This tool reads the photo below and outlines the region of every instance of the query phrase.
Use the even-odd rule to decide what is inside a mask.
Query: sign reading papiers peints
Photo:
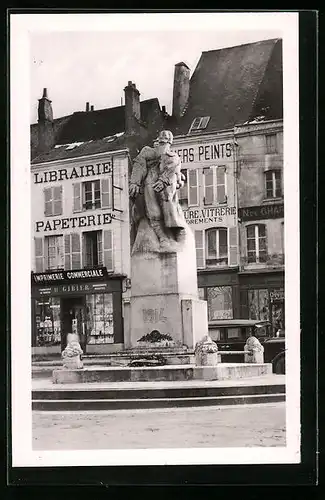
[[[173,151],[177,153],[180,157],[183,163],[187,163],[207,161],[214,161],[220,159],[230,159],[233,154],[233,143],[229,142],[222,143],[196,144],[192,147],[176,149],[174,146]]]

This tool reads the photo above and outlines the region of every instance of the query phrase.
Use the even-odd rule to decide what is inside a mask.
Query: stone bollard
[[[246,343],[244,347],[244,351],[249,351],[249,353],[245,353],[244,358],[245,363],[264,363],[264,348],[256,337],[252,336],[250,336],[246,341]]]
[[[83,368],[83,363],[81,359],[81,356],[83,353],[79,342],[74,334],[68,334],[68,343],[66,347],[62,352],[63,368],[70,369],[78,369]]]
[[[205,335],[200,341],[196,343],[195,350],[194,355],[195,353],[195,362],[196,366],[213,366],[217,365],[220,361],[220,354],[218,353],[218,349],[217,344],[213,341],[209,335]]]

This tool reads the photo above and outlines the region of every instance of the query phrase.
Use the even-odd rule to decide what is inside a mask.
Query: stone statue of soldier
[[[134,203],[132,212],[133,218],[137,226],[137,232],[132,252],[142,251],[171,252],[177,250],[177,246],[185,238],[186,222],[178,200],[178,189],[184,185],[184,177],[181,171],[181,161],[179,156],[170,150],[173,140],[173,134],[169,131],[163,130],[154,143],[154,147],[145,146],[136,157],[133,162],[133,167],[130,181],[129,194]]]

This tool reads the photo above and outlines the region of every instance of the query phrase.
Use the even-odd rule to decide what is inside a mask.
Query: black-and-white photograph
[[[298,463],[300,459],[299,250],[298,39],[298,14],[266,11],[262,13],[31,14],[11,15],[11,83],[12,157],[11,161],[12,235],[12,444],[13,466],[238,463]]]

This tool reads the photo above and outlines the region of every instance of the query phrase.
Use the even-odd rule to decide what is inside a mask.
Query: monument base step
[[[91,366],[80,369],[57,369],[53,370],[52,379],[55,384],[61,384],[103,382],[134,382],[157,381],[178,381],[201,380],[233,380],[250,377],[257,377],[263,375],[268,375],[272,373],[272,364],[268,363],[259,364],[237,363],[221,363],[215,366],[176,365],[174,366],[169,365],[152,367],[111,367]]]

